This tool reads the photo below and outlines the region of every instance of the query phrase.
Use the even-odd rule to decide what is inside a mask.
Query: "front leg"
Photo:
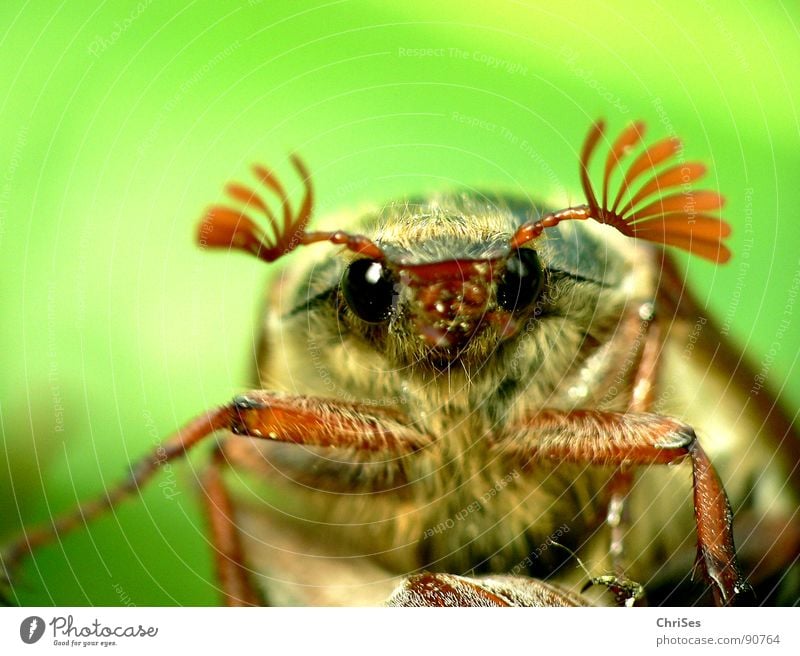
[[[213,453],[210,462],[201,475],[202,495],[208,522],[210,543],[214,551],[216,577],[221,589],[223,602],[227,606],[262,606],[267,605],[252,583],[249,569],[245,563],[244,552],[239,528],[235,520],[235,512],[233,500],[225,484],[223,474],[227,462],[222,448],[216,448]]]
[[[237,398],[230,404],[200,415],[162,443],[150,454],[130,466],[128,476],[93,499],[84,502],[46,524],[25,530],[24,534],[0,550],[0,583],[10,580],[13,571],[27,554],[80,527],[100,516],[134,494],[157,474],[164,464],[181,458],[196,445],[207,440],[218,431],[229,431],[243,439],[257,439],[291,442],[304,445],[354,449],[358,451],[383,452],[389,457],[401,457],[423,448],[431,442],[428,437],[417,432],[401,414],[393,410],[352,403],[301,396],[291,396],[261,391],[254,391]],[[205,480],[214,488],[218,481],[213,478]],[[211,517],[212,523],[220,518],[216,514]]]
[[[554,460],[602,466],[668,464],[689,456],[693,469],[694,506],[698,547],[697,562],[705,578],[712,585],[716,605],[730,605],[751,588],[740,572],[736,557],[732,531],[732,512],[720,479],[698,441],[692,428],[675,419],[644,413],[621,413],[587,410],[566,411],[546,410],[510,430],[493,447],[526,464],[532,460]]]

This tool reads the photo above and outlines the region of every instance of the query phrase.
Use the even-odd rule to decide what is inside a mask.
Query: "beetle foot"
[[[711,585],[716,606],[751,605],[755,598],[753,588],[739,570],[734,558],[724,562],[715,557],[709,550],[699,546],[693,577],[697,581],[699,571],[704,579]]]
[[[614,596],[617,605],[627,607],[632,607],[638,602],[643,600],[645,596],[644,589],[642,585],[623,576],[609,575],[603,575],[589,580],[584,586],[581,591],[582,593],[594,585],[601,585],[606,587]]]

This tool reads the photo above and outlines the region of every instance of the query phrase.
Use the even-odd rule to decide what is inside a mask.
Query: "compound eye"
[[[342,292],[349,307],[359,318],[368,323],[379,323],[388,319],[392,310],[394,295],[394,282],[390,273],[381,262],[369,259],[358,259],[347,268],[342,280]]]
[[[531,249],[518,249],[509,256],[503,276],[498,285],[497,292],[497,302],[504,309],[510,312],[520,311],[527,307],[537,299],[542,291],[544,279],[543,272],[539,259],[535,251]]]

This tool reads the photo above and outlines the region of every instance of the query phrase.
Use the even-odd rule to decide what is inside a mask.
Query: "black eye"
[[[498,285],[497,292],[497,302],[503,308],[509,311],[518,311],[524,309],[537,299],[543,287],[543,271],[536,252],[530,249],[520,249],[509,256],[504,274]]]
[[[370,323],[379,323],[388,319],[392,309],[394,293],[394,282],[389,272],[381,262],[369,259],[361,259],[352,263],[345,272],[342,281],[342,291],[347,304],[356,315],[363,320]]]

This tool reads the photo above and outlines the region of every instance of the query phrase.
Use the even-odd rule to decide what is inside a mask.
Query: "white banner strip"
[[[695,653],[799,654],[800,609],[733,608],[537,609],[252,609],[173,608],[0,608],[0,654],[92,653],[123,654],[213,654],[223,656],[284,653],[327,656],[339,653],[390,656],[445,653],[498,654],[513,646],[527,653],[644,654]]]

